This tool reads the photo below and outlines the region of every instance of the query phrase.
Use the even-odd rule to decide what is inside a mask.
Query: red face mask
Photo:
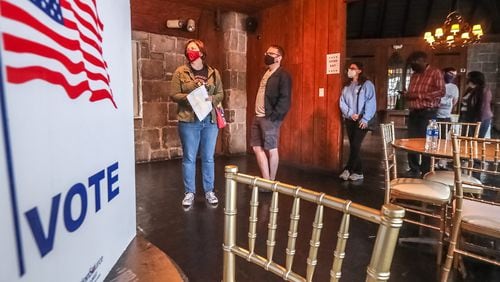
[[[199,51],[192,50],[188,50],[187,53],[187,55],[189,62],[192,62],[201,57],[201,52]]]

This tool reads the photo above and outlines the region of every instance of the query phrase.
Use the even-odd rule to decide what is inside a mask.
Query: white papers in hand
[[[212,109],[212,105],[211,101],[207,101],[208,97],[208,93],[205,86],[203,85],[195,89],[190,93],[187,96],[187,98],[196,115],[200,121],[204,119],[211,111]]]

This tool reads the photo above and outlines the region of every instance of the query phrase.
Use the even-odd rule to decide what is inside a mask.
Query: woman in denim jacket
[[[350,146],[350,150],[349,159],[343,171],[339,177],[344,180],[361,180],[364,178],[362,170],[362,164],[360,156],[361,145],[367,132],[368,122],[374,117],[376,110],[376,98],[374,84],[364,76],[363,69],[363,64],[359,62],[354,62],[350,64],[348,71],[348,80],[342,91],[340,102],[340,107],[346,128]]]
[[[203,42],[199,40],[189,40],[186,45],[185,49],[185,53],[188,63],[177,68],[172,79],[170,96],[178,105],[178,129],[183,151],[183,159],[182,163],[183,171],[183,179],[185,194],[182,205],[188,207],[193,204],[196,191],[195,181],[196,171],[196,159],[199,148],[201,158],[203,186],[206,200],[211,204],[216,205],[218,200],[214,192],[214,158],[215,148],[218,132],[216,121],[215,107],[223,100],[223,89],[220,74],[216,69],[206,64],[205,60],[207,55]],[[195,114],[187,98],[188,94],[202,85],[207,88],[208,94],[208,98],[212,103],[212,111],[203,120],[199,120]]]

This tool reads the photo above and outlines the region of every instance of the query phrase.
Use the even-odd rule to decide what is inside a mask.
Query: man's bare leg
[[[278,148],[273,149],[269,150],[269,162],[270,178],[271,180],[275,180],[278,168],[279,161],[279,157]]]
[[[266,179],[270,179],[270,173],[268,159],[266,153],[261,146],[254,146],[253,148],[252,146],[254,153],[255,153],[258,165],[261,172],[262,177]]]

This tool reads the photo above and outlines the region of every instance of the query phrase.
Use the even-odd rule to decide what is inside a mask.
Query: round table
[[[406,139],[397,139],[391,144],[396,148],[411,152],[417,153],[430,156],[441,158],[446,158],[453,159],[453,154],[452,141],[450,140],[440,139],[438,143],[438,148],[435,150],[425,150],[425,138],[408,138]],[[485,143],[485,160],[490,161],[495,160],[495,154],[498,159],[499,150],[498,145],[490,143]],[[462,141],[460,144],[460,152],[462,158],[469,158],[470,150],[470,146],[471,142]],[[481,148],[478,148],[477,145],[473,149],[473,159],[479,159],[480,157]]]

